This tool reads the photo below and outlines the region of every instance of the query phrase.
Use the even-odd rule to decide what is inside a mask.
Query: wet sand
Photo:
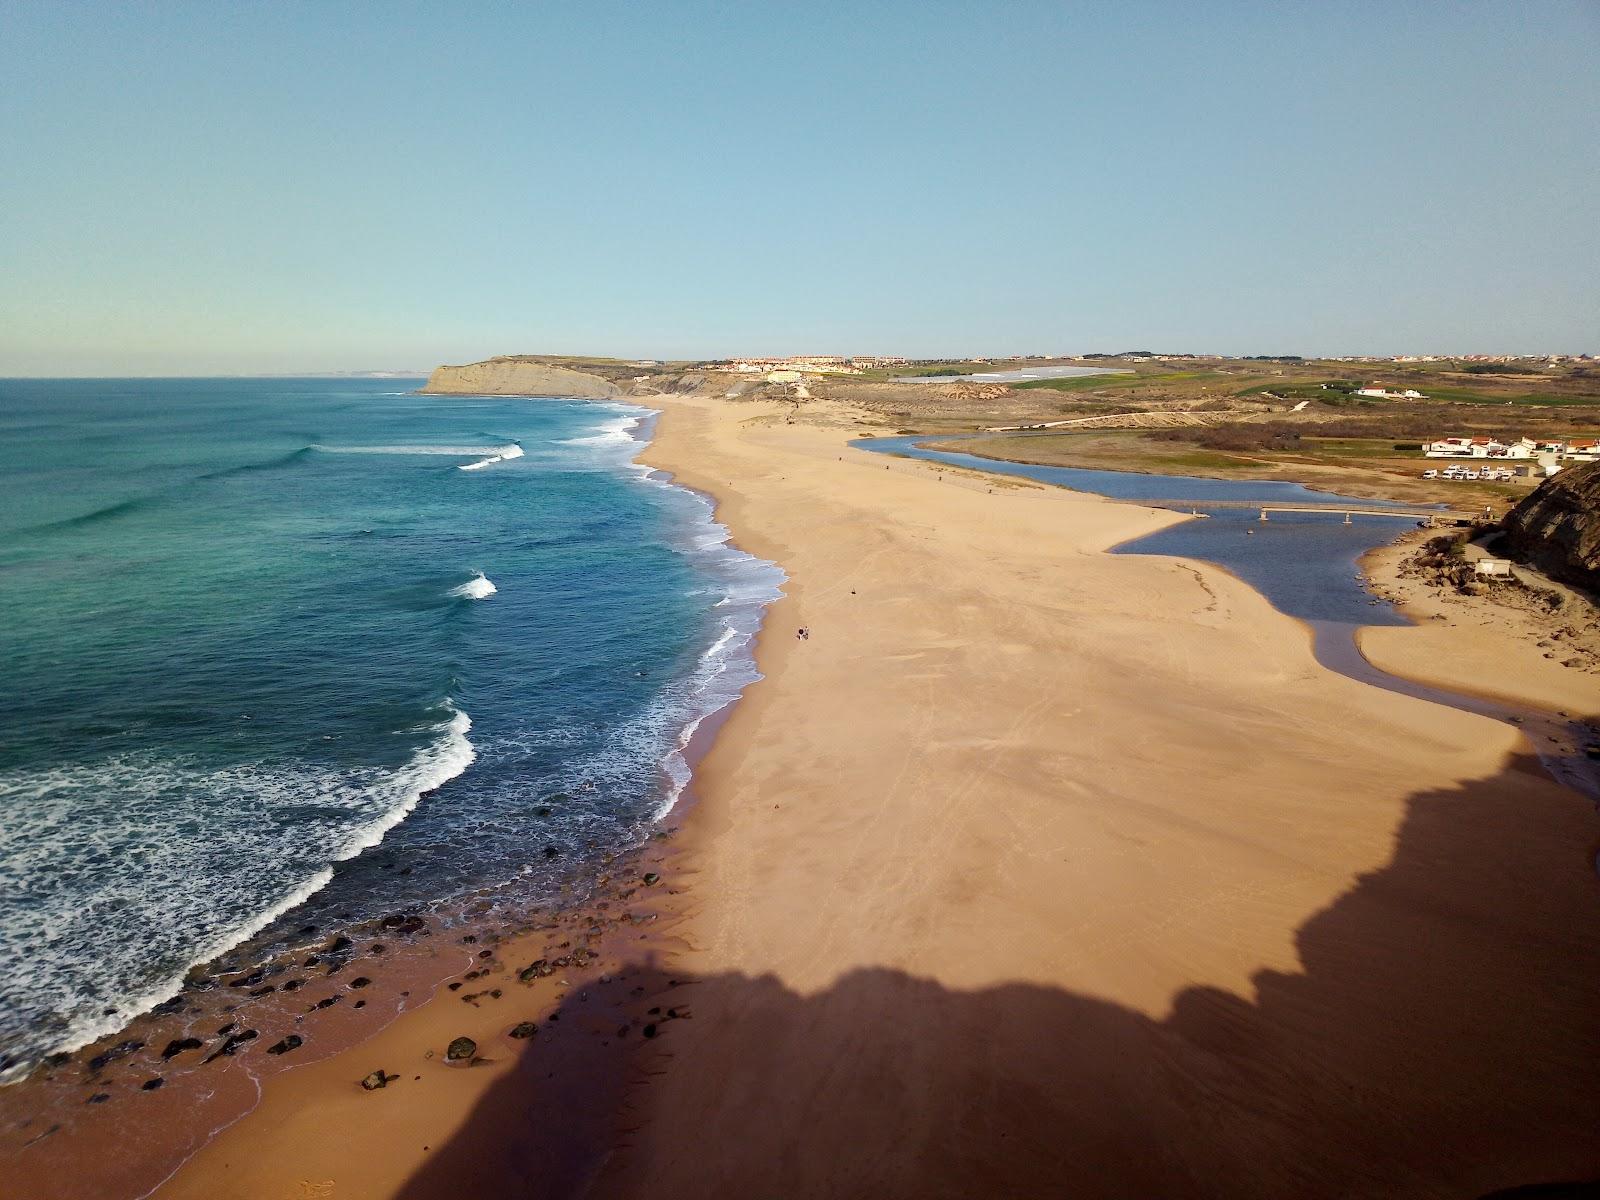
[[[1600,648],[1600,610],[1563,588],[1570,598],[1563,610],[1547,614],[1497,603],[1488,597],[1466,597],[1401,573],[1401,565],[1429,534],[1416,533],[1366,555],[1361,565],[1377,588],[1418,624],[1415,628],[1369,628],[1358,636],[1363,653],[1381,669],[1441,686],[1496,697],[1550,711],[1567,711],[1578,717],[1600,713],[1600,673],[1595,664]],[[1572,667],[1564,663],[1578,655]]]
[[[767,676],[731,714],[695,775],[699,800],[654,889],[651,930],[605,937],[597,961],[480,1009],[441,995],[357,1048],[269,1080],[259,1108],[205,1147],[160,1196],[971,1196],[1469,1196],[1528,1182],[1600,1177],[1598,882],[1588,867],[1600,831],[1589,803],[1550,781],[1507,725],[1349,681],[1316,665],[1305,630],[1229,574],[1199,564],[1102,552],[1179,517],[1051,488],[977,489],[846,448],[850,428],[790,424],[775,408],[671,397],[646,458],[716,497],[738,542],[789,571],[788,595],[771,609],[757,657]],[[462,1033],[482,1047],[475,1066],[447,1066],[439,1056]],[[499,950],[510,971],[549,945],[544,935]],[[376,1093],[357,1082],[380,1066],[398,1078]],[[508,1038],[512,1018],[539,1024],[531,1039]]]

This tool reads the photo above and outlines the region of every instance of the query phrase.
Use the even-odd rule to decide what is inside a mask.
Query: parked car
[[[1432,479],[1437,478],[1439,472],[1435,469],[1427,469],[1422,472],[1422,478],[1427,479]]]

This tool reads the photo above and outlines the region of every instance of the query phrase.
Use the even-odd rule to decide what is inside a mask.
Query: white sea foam
[[[453,597],[476,600],[484,599],[495,594],[498,590],[494,583],[487,578],[483,573],[479,572],[470,580],[449,590],[448,595]]]
[[[655,410],[639,411],[630,406],[628,412],[608,419],[601,423],[593,434],[562,440],[561,444],[570,445],[605,446],[622,446],[636,442],[635,431],[644,420],[655,414]]]
[[[399,769],[242,766],[214,771],[180,759],[128,758],[28,772],[0,772],[0,797],[9,816],[0,837],[0,893],[30,897],[28,905],[0,918],[0,959],[16,965],[7,979],[8,992],[21,1010],[46,1015],[0,1083],[26,1072],[29,1058],[53,1050],[75,1051],[122,1027],[126,1021],[177,994],[189,970],[246,941],[329,884],[336,864],[376,846],[415,809],[421,797],[464,772],[475,759],[469,716],[444,701],[445,720],[415,729],[427,739]],[[96,819],[95,797],[108,794],[120,798],[111,820]],[[100,864],[130,857],[142,865],[137,873],[108,872]],[[119,991],[147,974],[151,962],[168,964],[159,981]],[[24,884],[42,879],[55,881],[46,894]],[[249,914],[218,922],[218,914]]]
[[[593,795],[595,805],[606,806],[606,796],[654,794],[650,819],[661,820],[674,809],[690,780],[689,747],[706,720],[730,706],[750,684],[760,679],[751,651],[766,606],[779,596],[786,577],[779,567],[730,545],[728,530],[714,519],[714,505],[708,497],[673,482],[670,475],[633,460],[646,445],[633,434],[657,411],[613,402],[594,405],[600,412],[611,411],[592,433],[557,443],[586,450],[605,470],[629,472],[639,482],[671,493],[663,508],[670,542],[692,562],[705,583],[690,593],[704,599],[710,620],[707,644],[688,674],[665,684],[641,713],[609,734],[604,745],[583,756],[566,760],[557,774],[540,782],[542,790],[570,793],[560,812],[571,837],[590,824],[598,834],[610,826],[602,809],[588,810],[584,798]],[[497,741],[493,753],[520,753],[544,744],[544,734],[518,733]]]
[[[465,471],[478,470],[500,462],[522,457],[525,453],[522,446],[514,443],[498,448],[495,452],[480,460],[460,466],[459,469]]]

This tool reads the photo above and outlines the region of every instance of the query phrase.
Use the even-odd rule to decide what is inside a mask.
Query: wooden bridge
[[[1386,507],[1368,507],[1336,502],[1303,502],[1296,504],[1264,504],[1252,501],[1137,501],[1156,507],[1190,511],[1192,515],[1203,515],[1203,509],[1240,509],[1259,510],[1259,521],[1267,522],[1270,514],[1311,513],[1344,514],[1344,524],[1352,524],[1354,515],[1425,520],[1430,524],[1471,524],[1479,514],[1433,508],[1396,506]]]

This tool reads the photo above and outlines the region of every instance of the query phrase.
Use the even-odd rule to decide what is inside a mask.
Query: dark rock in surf
[[[141,1090],[148,1091],[154,1091],[159,1089],[164,1086],[164,1080],[160,1077],[154,1077],[145,1081],[141,1086]]]
[[[508,1036],[514,1039],[522,1040],[532,1038],[537,1032],[537,1025],[532,1022],[521,1022],[511,1029]]]
[[[368,1092],[385,1088],[390,1080],[399,1076],[389,1076],[381,1069],[373,1072],[361,1080],[360,1086]]]
[[[258,1031],[250,1028],[228,1038],[220,1047],[203,1061],[209,1063],[220,1057],[226,1056],[230,1057],[234,1056],[240,1047],[259,1036]]]
[[[472,1039],[464,1036],[453,1039],[449,1044],[446,1051],[446,1060],[450,1062],[470,1061],[476,1054],[478,1044]]]
[[[145,1047],[144,1041],[130,1040],[118,1044],[91,1059],[88,1065],[91,1072],[99,1072],[112,1062],[125,1057]]]
[[[162,1060],[170,1060],[178,1054],[187,1051],[201,1048],[203,1043],[199,1038],[189,1038],[171,1040],[161,1054]]]
[[[303,1039],[298,1035],[291,1034],[268,1048],[267,1053],[274,1055],[282,1055],[303,1045]]]

